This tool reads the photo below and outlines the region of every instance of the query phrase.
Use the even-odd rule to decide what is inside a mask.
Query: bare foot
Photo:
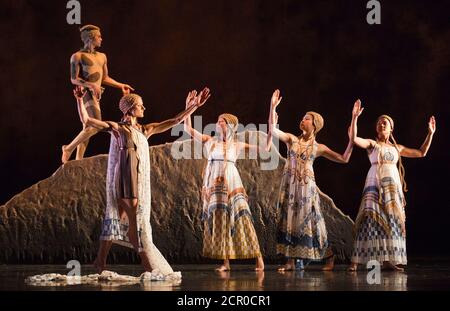
[[[322,267],[322,271],[332,271],[334,268],[334,264],[335,256],[333,255],[326,260],[326,264]]]
[[[258,257],[257,260],[256,264],[255,271],[264,271],[264,262],[262,258],[263,257]]]
[[[402,268],[393,264],[390,262],[384,262],[383,265],[382,269],[384,270],[388,270],[400,272],[404,272],[404,268]]]
[[[356,272],[357,270],[358,264],[356,263],[351,263],[351,264],[347,270],[347,271],[352,272]]]
[[[64,145],[61,147],[62,153],[61,160],[63,164],[67,163],[69,160],[72,152],[70,152],[65,148],[68,146]]]
[[[220,266],[216,268],[215,267],[215,271],[221,272],[226,271],[230,271],[230,269],[231,271],[230,266],[222,265]]]
[[[294,270],[294,266],[290,264],[287,264],[282,267],[278,268],[278,270],[279,272],[292,271]]]

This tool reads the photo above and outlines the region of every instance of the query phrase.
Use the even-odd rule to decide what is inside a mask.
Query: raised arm
[[[358,119],[362,112],[363,112],[364,108],[361,107],[361,101],[358,99],[354,104],[352,112],[352,119],[350,127],[349,136],[350,140],[357,146],[363,149],[368,149],[374,147],[375,143],[376,142],[370,139],[365,139],[357,136],[357,123]]]
[[[122,83],[118,82],[109,76],[107,65],[107,58],[105,54],[103,54],[104,56],[103,75],[103,77],[102,84],[110,86],[121,89],[124,95],[128,94],[132,91],[134,91],[134,88],[127,84]]]
[[[399,147],[400,152],[401,156],[411,158],[416,158],[425,157],[430,147],[432,140],[434,134],[436,130],[436,122],[434,116],[433,116],[429,118],[428,127],[428,133],[426,137],[424,142],[420,148],[420,149],[409,148],[402,145],[398,145]]]
[[[276,107],[280,104],[282,97],[280,96],[280,92],[277,88],[273,93],[271,100],[270,112],[269,117],[269,129],[268,140],[267,145],[269,145],[271,136],[273,136],[279,139],[288,145],[292,143],[293,138],[293,134],[286,133],[280,130],[276,127],[278,120],[278,116],[276,112]]]
[[[192,137],[196,140],[201,142],[204,143],[212,138],[211,137],[211,136],[203,134],[199,132],[192,127],[191,120],[191,115],[189,115],[184,121],[184,130]],[[189,93],[186,99],[186,109],[189,109],[191,106],[196,104],[197,92],[196,90],[189,92]],[[207,96],[208,99],[210,95],[209,90],[209,89],[205,88],[199,95],[201,101],[201,98]]]
[[[325,145],[321,144],[318,145],[318,150],[317,152],[318,156],[322,156],[328,159],[329,160],[339,163],[348,163],[352,153],[353,148],[353,144],[350,140],[345,151],[342,155],[332,150]]]
[[[86,89],[84,89],[80,86],[76,86],[76,87],[73,91],[75,97],[77,101],[77,105],[81,121],[81,122],[87,126],[90,126],[98,129],[101,130],[107,129],[111,127],[116,130],[118,127],[117,123],[113,122],[105,122],[89,116],[84,106],[83,97],[85,95]]]
[[[195,102],[182,112],[177,115],[173,118],[157,123],[151,123],[144,126],[148,137],[154,134],[160,133],[166,131],[171,128],[180,123],[193,113],[197,108],[203,105],[210,96],[209,89],[205,88],[198,96],[196,96],[191,100]]]

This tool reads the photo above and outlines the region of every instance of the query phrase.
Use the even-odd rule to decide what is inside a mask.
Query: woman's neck
[[[379,134],[377,138],[378,142],[379,142],[387,144],[389,141],[389,136],[384,135],[380,134],[380,136]]]
[[[314,138],[314,136],[312,132],[311,133],[305,132],[303,132],[300,137],[300,139],[306,142],[307,142]]]
[[[133,116],[128,116],[124,118],[123,121],[130,124],[131,126],[135,126],[137,123],[138,125],[137,118]]]

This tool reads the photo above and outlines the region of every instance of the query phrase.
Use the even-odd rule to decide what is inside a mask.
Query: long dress
[[[251,212],[247,200],[247,196],[238,171],[235,165],[238,155],[236,144],[231,141],[226,143],[221,142],[214,138],[208,141],[205,145],[208,160],[204,175],[202,191],[203,203],[203,208],[202,219],[204,223],[203,252],[203,256],[215,259],[247,259],[257,257],[261,255],[258,239],[254,227]]]
[[[146,136],[142,132],[131,126],[119,124],[119,131],[110,129],[111,135],[108,163],[106,187],[107,202],[100,240],[111,240],[115,243],[128,247],[133,248],[127,236],[128,228],[128,219],[120,219],[118,205],[118,198],[123,197],[123,183],[132,182],[135,178],[137,181],[137,193],[138,205],[136,214],[138,237],[139,252],[146,251],[153,271],[157,271],[162,274],[172,277],[175,273],[164,257],[153,243],[150,219],[151,208],[150,169],[149,146]],[[131,174],[131,176],[137,175],[137,177],[127,179],[129,169],[124,168],[123,160],[128,162],[133,167],[137,170],[137,174]],[[133,144],[131,144],[125,136],[128,132]],[[129,148],[134,145],[135,152],[130,150],[124,150]],[[138,160],[135,164],[134,156]]]
[[[277,233],[277,253],[285,256],[289,258],[298,258],[314,260],[319,260],[323,258],[328,248],[327,232],[321,206],[321,201],[318,189],[315,182],[313,163],[316,157],[317,149],[318,145],[316,141],[312,143],[303,143],[297,137],[292,143],[288,150],[286,164],[283,173],[278,204],[279,212],[279,217]]]
[[[377,260],[380,264],[386,261],[388,261],[395,265],[400,264],[406,265],[407,261],[406,247],[405,214],[404,208],[405,202],[400,176],[396,165],[400,156],[395,146],[385,145],[381,145],[377,143],[375,147],[368,151],[368,154],[371,166],[366,179],[361,203],[355,225],[355,229],[356,233],[352,258],[352,262],[361,264],[365,264],[371,260]]]

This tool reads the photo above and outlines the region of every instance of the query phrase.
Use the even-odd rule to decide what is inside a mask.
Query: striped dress
[[[292,143],[288,151],[286,163],[282,178],[280,195],[278,205],[280,215],[278,224],[277,237],[277,253],[285,256],[289,258],[300,258],[314,260],[319,260],[323,258],[328,248],[327,232],[321,206],[321,202],[319,192],[315,182],[313,163],[316,157],[318,144],[315,140],[312,144],[302,142],[297,138]]]
[[[203,204],[202,219],[204,223],[203,250],[203,256],[215,259],[247,259],[257,257],[261,255],[258,238],[255,231],[246,193],[238,171],[235,165],[238,155],[237,145],[230,140],[226,143],[213,139],[205,143],[208,162],[205,170],[202,190]]]
[[[354,250],[352,256],[352,262],[361,264],[365,264],[371,260],[377,260],[380,264],[386,261],[396,264],[407,264],[405,221],[405,203],[400,176],[396,165],[400,156],[395,146],[377,144],[374,148],[368,151],[368,154],[371,166],[366,179],[362,200],[355,225],[356,237],[355,235]]]

